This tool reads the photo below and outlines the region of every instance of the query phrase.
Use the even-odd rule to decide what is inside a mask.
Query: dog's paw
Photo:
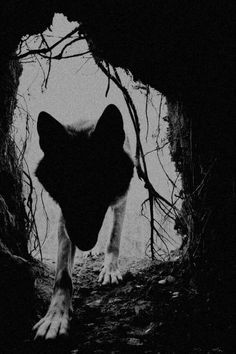
[[[37,340],[43,339],[48,340],[54,340],[59,337],[67,337],[69,333],[70,323],[71,316],[72,310],[67,307],[60,306],[57,304],[51,304],[51,305],[47,313],[33,328],[36,333],[34,339]]]
[[[122,281],[122,276],[120,272],[117,264],[113,263],[109,263],[107,264],[105,263],[99,275],[98,281],[103,285],[112,284],[119,284],[120,281]]]
[[[33,328],[34,331],[37,331],[34,339],[39,339],[52,340],[58,338],[56,337],[68,336],[69,330],[69,324],[70,322],[69,315],[65,313],[62,314],[58,312],[54,312],[56,313],[47,313],[46,316],[41,319]]]

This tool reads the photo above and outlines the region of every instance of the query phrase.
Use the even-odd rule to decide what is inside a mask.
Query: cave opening
[[[122,90],[113,83],[109,83],[109,79],[97,65],[88,46],[86,39],[73,35],[67,35],[78,28],[78,23],[68,21],[64,15],[56,14],[49,29],[40,35],[22,38],[18,50],[17,56],[21,57],[23,68],[18,91],[18,101],[14,121],[15,137],[24,167],[25,206],[28,214],[31,219],[31,235],[29,247],[29,253],[37,257],[43,257],[44,261],[55,264],[57,248],[57,233],[59,214],[59,208],[44,189],[35,176],[36,167],[43,155],[38,143],[37,124],[37,117],[40,111],[46,111],[65,125],[74,124],[80,120],[96,121],[106,106],[111,103],[116,104],[122,112],[125,128],[131,147],[131,155],[135,160],[136,138],[135,131]],[[182,239],[175,229],[175,220],[181,209],[181,175],[175,171],[175,167],[170,155],[168,128],[167,106],[165,97],[150,86],[134,81],[131,73],[126,71],[118,69],[122,84],[126,89],[137,110],[140,128],[140,140],[142,145],[144,160],[147,166],[148,176],[153,187],[171,204],[167,206],[161,200],[154,207],[153,241],[149,239],[151,227],[149,197],[143,183],[139,179],[136,172],[130,187],[121,250],[121,255],[131,260],[142,259],[146,257],[161,260],[170,260],[171,255],[177,257],[178,250],[182,243]],[[111,218],[108,212],[101,231],[98,244],[91,253],[101,253],[105,247],[106,236],[109,231]],[[49,56],[40,53],[43,39],[53,49]],[[83,257],[81,252],[77,252],[79,262]],[[25,53],[35,51],[37,52],[24,57]],[[62,42],[55,46],[58,41]]]

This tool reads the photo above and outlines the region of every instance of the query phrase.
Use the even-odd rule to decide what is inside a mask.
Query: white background
[[[42,91],[41,86],[48,67],[46,60],[39,59],[33,61],[29,58],[23,59],[23,73],[21,77],[18,98],[18,107],[15,113],[15,134],[17,143],[20,148],[25,135],[25,110],[31,114],[30,125],[30,135],[25,156],[38,197],[36,217],[38,231],[41,241],[45,239],[46,225],[46,220],[40,197],[42,187],[34,176],[34,172],[38,162],[43,155],[39,147],[36,126],[38,113],[43,110],[51,114],[63,124],[70,124],[82,119],[97,121],[106,106],[111,103],[117,105],[123,116],[126,133],[131,143],[132,152],[135,152],[135,134],[125,101],[119,89],[111,81],[109,95],[105,97],[108,82],[106,77],[96,65],[90,54],[84,56],[62,60],[53,60],[47,88]],[[149,222],[140,215],[141,203],[148,197],[142,183],[135,174],[131,184],[121,246],[121,255],[141,258],[145,256],[145,249],[150,233]],[[134,89],[138,83],[133,83],[131,75],[126,74],[122,69],[117,69],[125,87],[129,89],[130,94],[137,108],[141,125],[141,135],[145,153],[156,148],[156,132],[161,95],[154,90],[150,89],[150,101],[148,105],[149,129],[148,138],[146,142],[147,125],[145,111],[146,100],[145,91]],[[49,227],[48,234],[43,246],[43,255],[45,260],[56,258],[56,239],[59,208],[44,190],[43,197],[49,219]],[[171,199],[172,187],[165,175],[158,161],[155,151],[146,156],[150,179],[159,193],[169,200]],[[50,45],[71,31],[77,24],[68,22],[64,15],[55,15],[51,29],[44,32],[46,39]],[[173,239],[171,243],[167,242],[170,250],[175,248],[180,244],[180,240],[173,230],[173,224],[169,218],[163,225],[165,231],[158,227],[160,231],[166,238],[168,233]],[[174,166],[170,159],[168,146],[166,146],[159,155],[170,178],[175,181],[176,177]],[[110,218],[108,213],[99,237],[98,250],[102,250],[110,227]],[[87,50],[86,41],[76,42],[65,55],[79,53]],[[161,130],[159,138],[160,145],[165,141],[167,125],[161,118]],[[30,38],[28,41],[30,48],[37,48],[41,39]],[[161,117],[167,115],[164,99],[161,109]],[[166,248],[158,241],[158,247]],[[156,215],[160,222],[160,216]]]

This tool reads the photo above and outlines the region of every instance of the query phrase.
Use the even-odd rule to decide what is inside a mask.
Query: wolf
[[[122,279],[118,266],[120,240],[126,205],[127,194],[133,173],[133,161],[128,152],[124,149],[125,137],[122,115],[116,105],[107,105],[96,125],[81,121],[76,127],[63,125],[46,112],[41,112],[38,117],[37,126],[40,147],[44,155],[37,168],[35,174],[42,185],[60,207],[61,211],[58,230],[58,251],[54,287],[50,305],[46,314],[33,328],[36,333],[35,338],[50,339],[68,335],[72,308],[72,273],[73,263],[76,247],[83,251],[91,250],[95,246],[106,212],[110,206],[113,213],[113,226],[106,245],[104,263],[98,279],[102,284],[117,283]]]

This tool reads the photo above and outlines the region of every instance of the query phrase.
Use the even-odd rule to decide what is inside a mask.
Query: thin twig
[[[147,143],[147,141],[149,132],[149,126],[148,111],[148,99],[150,91],[149,85],[147,85],[146,88],[146,93],[145,108],[146,124],[147,124],[146,135],[145,139]]]
[[[59,45],[65,40],[69,38],[74,34],[78,32],[79,28],[80,27],[77,27],[69,33],[58,41],[53,44],[52,46],[40,49],[34,49],[26,52],[22,54],[16,55],[14,55],[12,59],[16,59],[18,60],[26,57],[31,55],[44,54],[45,54],[51,51]],[[84,36],[81,36],[81,39],[84,39]]]

